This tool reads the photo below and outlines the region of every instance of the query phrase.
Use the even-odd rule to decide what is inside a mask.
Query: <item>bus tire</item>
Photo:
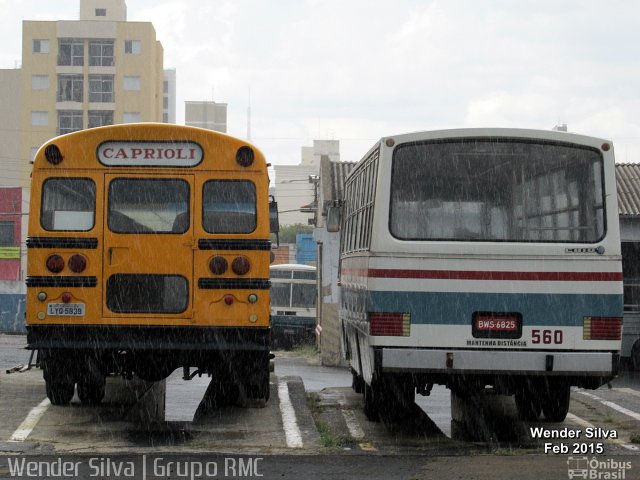
[[[540,399],[532,392],[528,390],[518,390],[515,395],[515,402],[520,419],[526,421],[536,421],[538,420],[542,410]]]
[[[241,385],[241,396],[247,399],[268,401],[270,397],[270,371],[269,358],[268,354],[261,354],[247,363],[241,371],[245,371],[240,380]]]
[[[105,394],[105,382],[91,382],[86,380],[84,381],[78,381],[77,387],[78,397],[83,405],[96,405],[100,404]]]
[[[364,404],[363,409],[366,416],[368,420],[376,422],[380,420],[379,399],[379,392],[376,392],[377,388],[371,386],[365,382],[363,388],[363,396]]]
[[[74,394],[75,386],[74,371],[75,373],[75,362],[70,353],[65,351],[48,350],[42,352],[41,366],[43,371],[43,377],[45,381],[47,396],[53,405],[67,405],[71,400]]]
[[[364,381],[362,377],[354,370],[351,370],[352,376],[352,388],[354,392],[359,394],[363,393],[364,389]]]
[[[629,360],[629,366],[631,370],[636,371],[640,371],[640,341],[636,341],[633,346],[631,352]]]
[[[84,368],[81,373],[77,385],[78,396],[82,403],[86,405],[96,405],[101,402],[105,394],[106,377],[99,365],[98,360],[91,356],[87,356]]]
[[[551,422],[560,422],[564,421],[569,410],[570,398],[570,385],[563,383],[550,383],[547,391],[542,403],[542,409],[547,420]]]
[[[74,393],[74,383],[59,381],[50,381],[46,381],[46,390],[47,396],[53,405],[68,405],[73,397]]]

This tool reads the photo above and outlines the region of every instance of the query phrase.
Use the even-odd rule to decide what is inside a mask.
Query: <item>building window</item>
[[[167,96],[163,97],[163,109],[167,110],[169,107],[169,100]]]
[[[84,66],[84,45],[82,40],[72,39],[60,39],[59,43],[58,66]]]
[[[113,40],[94,40],[89,42],[89,66],[114,66],[114,44]]]
[[[30,158],[31,162],[35,161],[36,156],[39,149],[39,147],[31,147],[30,152]]]
[[[114,75],[89,75],[89,102],[95,102],[110,103],[114,102]]]
[[[58,75],[58,86],[57,101],[60,102],[68,101],[75,102],[83,102],[83,75]]]
[[[163,113],[163,123],[169,123],[169,120],[168,113]]]
[[[141,41],[137,40],[125,40],[125,54],[140,54],[141,52]]]
[[[163,83],[163,92],[164,94],[168,94],[169,92],[169,82],[165,80]]]
[[[44,111],[32,111],[31,114],[31,125],[34,126],[47,126],[48,124],[48,112]]]
[[[141,116],[140,112],[124,112],[123,115],[123,123],[137,123],[141,121]]]
[[[15,238],[14,234],[15,230],[15,225],[13,221],[0,221],[0,247],[15,246]]]
[[[88,128],[92,128],[109,125],[113,125],[113,111],[88,111]]]
[[[63,134],[69,133],[83,129],[83,111],[58,111],[58,134],[62,135]]]
[[[125,76],[123,86],[124,90],[131,91],[140,91],[141,87],[140,77],[136,76]]]
[[[96,8],[95,11],[95,16],[98,17],[106,17],[107,13],[107,10],[104,8]]]
[[[49,88],[49,76],[47,75],[32,75],[32,89],[35,90],[45,90]]]
[[[44,54],[49,53],[49,40],[47,39],[33,39],[32,45],[32,49],[33,53],[42,53]]]

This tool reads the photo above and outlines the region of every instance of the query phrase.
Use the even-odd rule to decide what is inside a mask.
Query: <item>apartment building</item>
[[[227,133],[227,103],[219,103],[212,101],[185,101],[185,125],[213,130],[223,133]]]
[[[162,122],[164,110],[163,49],[151,22],[128,22],[125,0],[80,0],[80,19],[67,21],[23,21],[22,45],[20,139],[20,159],[32,159],[40,145],[54,136],[88,128],[120,123],[145,122]],[[30,167],[29,161],[23,161],[20,186],[28,186]]]

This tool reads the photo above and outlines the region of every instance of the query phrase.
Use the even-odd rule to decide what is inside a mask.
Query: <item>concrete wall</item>
[[[25,325],[25,312],[26,290],[24,282],[20,282],[0,281],[0,333],[22,333],[26,332]]]
[[[325,228],[315,228],[314,233],[314,239],[319,244],[318,269],[319,294],[320,300],[317,312],[318,322],[322,328],[320,339],[321,360],[323,365],[332,366],[345,365],[342,343],[342,332],[339,317],[340,290],[337,284],[339,269],[339,256],[340,240],[339,233],[328,233]]]

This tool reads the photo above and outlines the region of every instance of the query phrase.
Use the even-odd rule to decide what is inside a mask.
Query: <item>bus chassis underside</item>
[[[70,402],[77,383],[79,399],[86,404],[99,404],[105,393],[106,376],[121,375],[127,378],[137,377],[152,382],[163,380],[178,368],[183,367],[185,381],[197,374],[211,375],[218,403],[231,403],[235,400],[252,399],[269,399],[270,343],[270,329],[246,328],[143,326],[86,326],[50,325],[46,326],[28,326],[28,348],[37,349],[49,399],[54,404],[66,404]]]

